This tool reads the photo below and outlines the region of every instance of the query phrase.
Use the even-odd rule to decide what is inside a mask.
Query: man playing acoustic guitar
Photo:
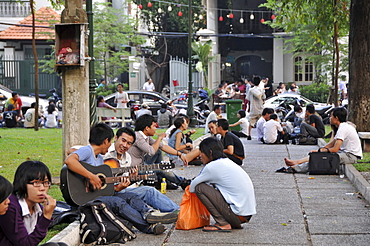
[[[160,223],[174,223],[177,219],[177,211],[173,212],[172,207],[164,211],[173,213],[165,213],[157,212],[152,209],[134,193],[130,192],[119,192],[128,187],[130,184],[129,178],[127,177],[114,187],[115,192],[114,196],[102,196],[97,199],[105,203],[106,203],[109,208],[113,212],[132,223],[137,229],[145,233],[160,235],[167,229]],[[102,155],[106,154],[111,144],[111,139],[113,138],[114,134],[111,128],[102,122],[93,126],[90,131],[89,145],[80,148],[71,154],[66,158],[65,163],[69,170],[82,176],[88,179],[91,185],[95,189],[102,189],[102,181],[97,175],[89,171],[81,165],[80,160],[94,166],[104,165]],[[135,140],[128,137],[127,141],[133,142]]]

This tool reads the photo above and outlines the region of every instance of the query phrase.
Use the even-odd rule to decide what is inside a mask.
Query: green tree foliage
[[[144,43],[144,38],[136,33],[135,29],[138,21],[128,15],[124,15],[125,10],[112,8],[109,3],[98,3],[94,5],[94,55],[98,62],[95,62],[95,70],[97,76],[106,78],[113,78],[123,72],[128,70],[130,51],[129,46],[136,46]]]
[[[142,6],[142,10],[140,10],[140,16],[146,25],[149,32],[172,32],[184,35],[174,35],[171,37],[167,37],[164,35],[154,35],[152,38],[154,48],[156,55],[150,55],[148,60],[153,64],[154,69],[150,70],[149,73],[151,75],[155,73],[157,69],[160,69],[160,78],[163,81],[156,81],[156,87],[160,88],[168,83],[167,75],[168,69],[168,63],[170,56],[177,56],[183,58],[188,59],[188,54],[187,49],[188,45],[187,34],[189,30],[188,15],[188,0],[182,0],[172,1],[172,3],[146,0],[134,0],[135,3]],[[202,8],[202,0],[192,0],[193,9],[192,10],[193,15],[192,16],[193,21],[191,27],[194,34],[200,29],[206,27],[206,20],[205,9]],[[151,7],[147,7],[149,2],[151,3]],[[183,16],[178,16],[180,11]],[[157,10],[161,8],[161,13]],[[167,10],[170,6],[171,11]],[[174,1],[178,4],[173,4]]]
[[[195,55],[192,56],[192,59],[198,60],[197,63],[195,67],[199,73],[203,73],[205,84],[208,85],[208,64],[211,62],[215,61],[216,57],[217,56],[210,56],[210,52],[212,48],[212,40],[210,40],[204,43],[203,43],[199,41],[195,42],[192,43],[192,50]]]
[[[340,70],[348,71],[348,60],[346,59],[348,52],[346,41],[341,45],[339,41],[344,37],[347,37],[349,32],[349,12],[350,0],[291,0],[268,0],[263,6],[271,9],[276,12],[276,19],[272,22],[265,22],[275,28],[283,28],[287,33],[292,33],[293,37],[289,42],[288,51],[300,55],[305,54],[309,54],[309,59],[314,62],[319,69],[324,68],[331,72],[333,80],[333,85],[337,86],[337,81]],[[315,74],[319,75],[320,71]],[[318,76],[317,81],[320,81]]]
[[[312,83],[314,84],[304,86],[300,86],[299,91],[302,96],[304,96],[313,101],[316,102],[326,103],[329,95],[330,87],[328,84],[324,83]]]

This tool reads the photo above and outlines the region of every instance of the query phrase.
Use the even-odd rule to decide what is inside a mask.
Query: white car
[[[0,84],[0,112],[4,110],[3,108],[5,103],[7,99],[12,97],[12,90]],[[30,107],[33,102],[36,102],[36,98],[35,97],[19,95],[22,101],[22,111],[24,114],[26,110]],[[41,111],[43,111],[47,108],[48,104],[48,100],[39,98],[39,107]]]
[[[314,104],[315,108],[318,109],[328,105],[327,104],[314,102],[309,99],[305,98],[305,97],[295,93],[285,93],[274,96],[273,96],[267,99],[264,104],[264,108],[268,108],[267,107],[275,109],[278,105],[285,101],[286,104],[290,105],[294,105],[294,101],[296,100],[300,100],[304,102],[304,105],[311,104],[311,103]]]

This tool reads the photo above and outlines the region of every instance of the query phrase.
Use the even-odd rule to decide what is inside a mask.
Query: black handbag
[[[308,170],[310,175],[330,175],[339,174],[340,168],[340,159],[338,154],[337,153],[325,152],[313,152],[309,153],[309,170]]]

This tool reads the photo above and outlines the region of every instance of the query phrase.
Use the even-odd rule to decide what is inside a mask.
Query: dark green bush
[[[317,102],[326,103],[329,95],[330,87],[330,86],[324,83],[313,83],[310,85],[300,86],[299,89],[300,94],[305,97],[315,102]]]

